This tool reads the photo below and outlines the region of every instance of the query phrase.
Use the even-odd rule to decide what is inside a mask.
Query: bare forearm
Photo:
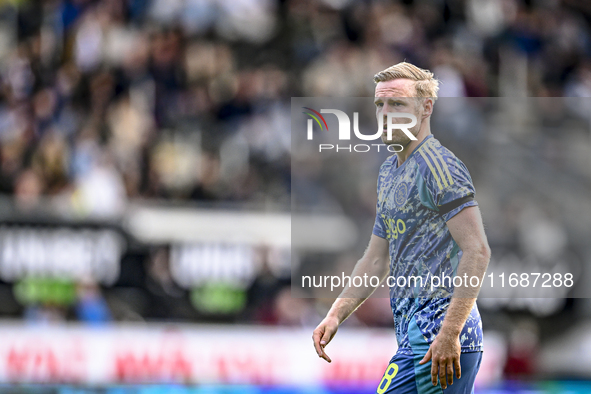
[[[441,328],[441,332],[449,334],[455,337],[459,336],[464,326],[473,306],[476,299],[474,298],[454,298],[452,299]]]
[[[431,380],[434,386],[439,381],[443,389],[453,382],[453,375],[454,369],[458,380],[461,376],[461,367],[460,363],[461,347],[460,333],[464,327],[473,307],[490,258],[490,253],[479,209],[475,206],[465,208],[446,222],[449,230],[454,240],[463,253],[462,257],[457,268],[456,275],[462,279],[461,286],[456,286],[440,330],[425,356],[419,363],[424,364],[432,359],[431,372]],[[478,278],[478,286],[471,286],[477,282],[473,277]]]
[[[481,284],[490,260],[490,251],[488,246],[484,245],[475,250],[468,250],[464,251],[455,274],[463,279],[460,286],[455,287],[454,292],[454,298],[471,298],[476,299],[480,290]],[[478,281],[470,279],[473,277],[478,278]]]
[[[327,316],[336,318],[339,324],[346,320],[363,302],[373,294],[377,287],[371,287],[368,282],[368,286],[364,286],[356,287],[346,286],[337,299],[336,299],[327,315]],[[384,261],[384,259],[364,256],[356,265],[351,275],[351,280],[355,277],[374,276],[380,278],[380,283],[388,273],[389,261]]]
[[[441,329],[443,331],[455,335],[459,335],[472,309],[479,291],[482,280],[489,262],[490,253],[486,247],[477,252],[466,251],[463,255],[458,267],[457,275],[463,278],[468,278],[468,280],[462,280],[462,285],[455,288],[453,296]],[[471,286],[470,277],[478,277],[478,286]]]
[[[336,320],[339,325],[345,321],[365,300],[365,298],[337,298],[331,307],[326,317],[337,319]]]

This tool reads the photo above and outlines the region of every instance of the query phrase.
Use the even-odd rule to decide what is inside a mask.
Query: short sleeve
[[[383,197],[384,182],[385,183],[390,165],[388,159],[381,167],[379,173],[377,183],[377,193],[376,216],[372,233],[377,236],[383,238],[387,238],[386,227],[382,217],[380,203]]]
[[[381,216],[379,205],[379,202],[376,206],[376,216],[374,224],[372,233],[377,236],[383,238],[387,238],[387,235],[384,229],[385,229],[385,225]]]
[[[432,151],[425,154],[425,160],[426,170],[422,172],[424,179],[425,186],[429,194],[430,208],[436,210],[439,214],[446,222],[456,215],[463,209],[470,206],[477,206],[478,204],[475,199],[475,191],[471,177],[465,165],[455,156],[445,156],[438,152],[430,154]]]

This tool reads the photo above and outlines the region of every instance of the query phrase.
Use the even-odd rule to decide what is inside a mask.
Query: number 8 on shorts
[[[382,394],[385,393],[388,388],[389,387],[392,380],[396,375],[398,371],[398,365],[395,363],[391,363],[386,370],[386,371],[378,387],[377,392],[378,394]]]

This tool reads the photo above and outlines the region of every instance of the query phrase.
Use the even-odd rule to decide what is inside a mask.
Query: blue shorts
[[[440,383],[433,387],[431,380],[431,361],[419,366],[419,362],[425,355],[413,355],[397,354],[391,360],[377,389],[377,394],[439,394],[443,393],[448,394],[469,394],[473,393],[474,381],[480,367],[482,356],[482,352],[469,352],[467,353],[461,353],[460,359],[461,373],[461,378],[457,379],[454,372],[453,384],[448,386],[446,389],[442,389]]]

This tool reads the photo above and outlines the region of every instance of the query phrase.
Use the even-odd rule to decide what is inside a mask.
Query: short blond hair
[[[416,97],[430,97],[436,100],[439,87],[439,82],[431,71],[417,67],[415,65],[405,62],[400,62],[374,75],[374,83],[384,82],[396,79],[407,79],[415,81],[415,87]]]

